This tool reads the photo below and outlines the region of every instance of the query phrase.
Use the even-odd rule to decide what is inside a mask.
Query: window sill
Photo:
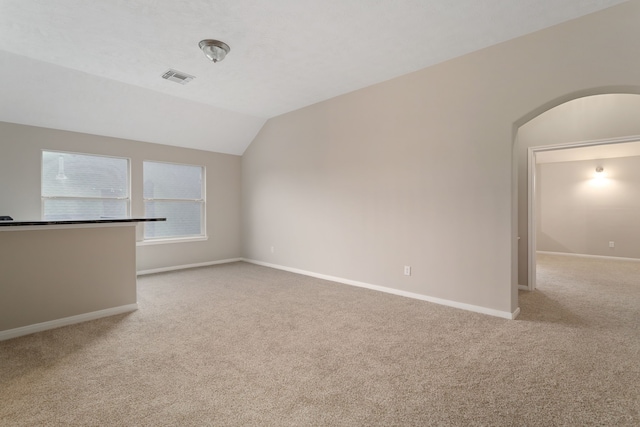
[[[136,246],[142,246],[163,244],[176,243],[199,242],[208,240],[208,236],[192,236],[190,237],[163,238],[155,239],[151,239],[139,241],[136,242]]]

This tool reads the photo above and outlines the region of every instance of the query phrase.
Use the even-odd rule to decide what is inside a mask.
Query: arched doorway
[[[519,288],[533,290],[535,286],[536,246],[536,233],[534,188],[536,159],[539,153],[558,153],[562,150],[583,150],[587,147],[599,147],[597,154],[592,154],[592,158],[616,156],[606,151],[615,151],[623,145],[640,139],[640,124],[637,120],[640,109],[640,96],[635,94],[612,93],[577,97],[550,108],[519,126],[517,131],[514,154],[518,172],[518,220],[518,268],[517,277]]]

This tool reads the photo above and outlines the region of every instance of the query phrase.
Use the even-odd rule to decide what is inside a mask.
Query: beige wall
[[[540,164],[536,173],[537,217],[537,250],[545,251],[632,258],[640,258],[640,185],[640,156],[630,157]],[[602,165],[607,177],[595,179],[595,168]],[[609,241],[614,241],[614,248],[609,247]]]
[[[43,228],[27,230],[22,227],[4,227],[0,231],[0,259],[2,263],[0,270],[0,332],[18,328],[84,314],[136,304],[135,242],[135,228],[128,224],[107,227],[95,226],[88,227],[78,226],[71,228],[63,226],[53,229]]]
[[[107,137],[27,126],[0,122],[0,210],[0,214],[9,215],[17,219],[40,219],[41,205],[40,191],[41,161],[41,151],[45,149],[126,157],[131,159],[131,172],[132,216],[144,216],[142,197],[142,161],[153,160],[206,166],[207,230],[209,239],[205,241],[149,245],[137,247],[137,270],[145,270],[209,262],[241,257],[240,224],[240,157],[236,156]]]
[[[538,116],[519,128],[517,137],[518,173],[518,233],[520,237],[518,248],[518,280],[520,285],[528,286],[528,201],[528,148],[539,146],[601,140],[640,135],[640,96],[633,94],[608,94],[580,98],[558,106]]]
[[[637,54],[639,3],[635,1],[613,8],[284,115],[269,120],[243,157],[243,248],[248,258],[512,313],[517,307],[517,156],[512,147],[516,128],[545,110],[579,96],[616,91],[638,92],[640,85],[640,58]],[[413,266],[413,276],[402,276],[402,265]]]

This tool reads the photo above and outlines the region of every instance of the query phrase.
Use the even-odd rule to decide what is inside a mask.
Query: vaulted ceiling
[[[619,0],[273,0],[115,0],[103,1],[71,0],[0,0],[0,62],[4,73],[0,83],[0,121],[4,121],[241,155],[269,118],[420,69],[623,2]],[[228,43],[232,49],[225,60],[216,64],[208,61],[198,47],[198,42],[209,37]],[[182,85],[160,78],[170,68],[195,76],[192,82]]]

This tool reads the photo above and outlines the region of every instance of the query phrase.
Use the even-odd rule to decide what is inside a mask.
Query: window
[[[187,165],[145,161],[143,165],[145,216],[150,217],[163,217],[167,218],[166,222],[153,222],[145,223],[144,240],[176,238],[201,237],[205,235],[205,219],[204,177],[205,171],[203,167]]]
[[[122,158],[50,151],[42,151],[42,158],[41,197],[42,201],[42,219],[49,220],[113,217],[129,217],[129,159]]]

